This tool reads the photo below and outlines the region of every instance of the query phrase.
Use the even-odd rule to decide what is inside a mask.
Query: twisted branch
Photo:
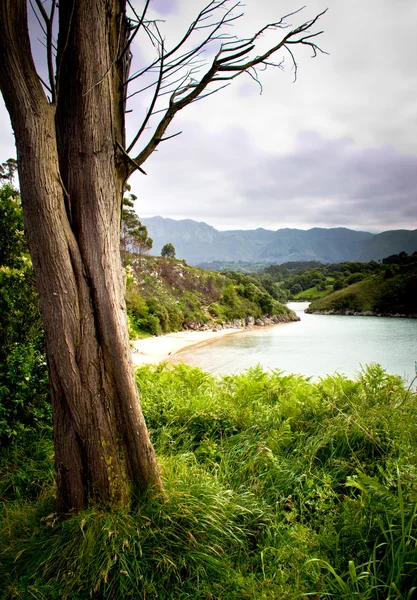
[[[171,50],[167,49],[157,21],[141,21],[158,52],[158,57],[147,66],[133,74],[126,83],[127,85],[145,74],[157,73],[157,77],[150,83],[129,95],[129,98],[146,90],[154,88],[152,100],[141,125],[128,147],[127,152],[131,152],[141,137],[152,116],[163,113],[151,138],[130,164],[133,172],[133,165],[142,165],[161,142],[177,135],[169,136],[164,135],[176,114],[188,105],[216,93],[231,83],[231,81],[243,73],[247,73],[262,89],[259,73],[270,67],[283,69],[285,58],[277,62],[271,61],[270,57],[282,49],[289,55],[294,71],[295,82],[298,69],[293,49],[295,45],[311,47],[313,58],[319,53],[328,54],[316,43],[316,39],[323,31],[314,32],[313,28],[327,10],[323,11],[313,18],[292,29],[287,19],[299,14],[303,7],[284,16],[276,22],[265,25],[250,38],[241,39],[223,32],[224,27],[233,24],[243,13],[234,14],[236,10],[242,7],[241,1],[221,0],[211,0],[192,23],[181,39]],[[264,52],[253,56],[260,38],[266,33],[285,29],[289,30],[277,43]],[[208,45],[214,42],[220,44],[218,51],[205,73],[200,74],[205,63],[201,58]],[[193,34],[207,29],[209,33],[190,50],[182,50]],[[168,106],[162,109],[157,106],[159,98],[170,95]],[[219,11],[224,11],[223,15],[218,15]],[[177,76],[183,72],[182,78]]]

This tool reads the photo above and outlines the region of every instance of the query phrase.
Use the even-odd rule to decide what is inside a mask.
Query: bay
[[[279,369],[288,373],[299,373],[316,379],[336,372],[352,377],[360,371],[361,367],[371,363],[378,363],[391,374],[398,374],[410,382],[415,377],[415,362],[417,358],[417,319],[326,315],[318,315],[303,313],[309,303],[289,303],[289,307],[296,311],[301,321],[269,327],[249,330],[222,338],[214,343],[191,349],[178,355],[182,362],[216,374],[237,373],[259,364],[266,369]]]

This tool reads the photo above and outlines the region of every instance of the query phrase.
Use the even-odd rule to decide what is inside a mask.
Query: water
[[[240,372],[259,363],[266,369],[275,368],[291,373],[299,373],[315,378],[338,372],[352,377],[360,370],[361,366],[372,362],[381,364],[389,373],[400,375],[411,382],[415,374],[415,362],[417,358],[417,319],[405,319],[399,318],[311,315],[303,312],[309,303],[290,303],[289,307],[296,311],[302,321],[253,330],[225,337],[214,343],[181,353],[180,358],[187,364],[201,367],[205,371],[222,374]]]

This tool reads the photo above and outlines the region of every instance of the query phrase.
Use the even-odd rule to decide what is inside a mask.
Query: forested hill
[[[317,296],[310,305],[307,312],[322,314],[342,314],[349,315],[354,314],[417,317],[417,253],[409,256],[402,254],[385,258],[380,265],[373,264],[374,269],[351,275],[343,281],[338,278],[338,285],[333,286],[334,292],[325,294],[321,297]],[[365,266],[366,270],[372,263]]]
[[[417,250],[417,230],[403,230],[389,231],[378,234],[341,228],[300,230],[296,229],[281,229],[274,231],[265,229],[220,231],[205,223],[192,220],[176,220],[159,217],[140,219],[148,230],[150,236],[153,240],[153,251],[157,255],[165,243],[170,242],[175,246],[177,257],[185,259],[189,264],[198,264],[219,261],[278,263],[293,261],[319,261],[324,263],[379,260],[386,256],[404,251],[410,254]]]

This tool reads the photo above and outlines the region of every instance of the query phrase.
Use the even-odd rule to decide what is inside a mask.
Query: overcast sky
[[[176,219],[191,218],[224,229],[342,227],[378,232],[391,229],[417,229],[417,80],[414,62],[417,55],[417,2],[413,0],[305,0],[307,8],[287,20],[295,27],[327,8],[315,30],[324,32],[316,41],[330,55],[320,54],[312,61],[310,49],[293,47],[299,68],[296,84],[289,56],[280,51],[275,60],[286,58],[284,71],[272,68],[261,74],[263,90],[245,74],[235,80],[230,87],[188,107],[177,115],[167,134],[183,130],[182,135],[163,143],[144,165],[147,176],[136,174],[131,179],[132,191],[138,196],[137,211],[143,217],[159,215]],[[166,21],[160,24],[168,49],[179,39],[205,2],[198,0],[153,0],[151,15]],[[303,5],[293,0],[246,0],[245,17],[236,22],[233,33],[245,36]],[[15,154],[8,114],[0,107],[0,157],[2,161]],[[131,102],[128,124],[128,138],[140,125],[148,99],[136,96]],[[135,67],[145,63],[151,52],[143,34],[134,41]],[[282,33],[262,41],[273,45]]]

